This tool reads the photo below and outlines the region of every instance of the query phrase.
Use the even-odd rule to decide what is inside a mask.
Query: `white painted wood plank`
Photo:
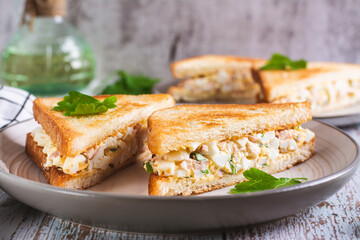
[[[102,229],[94,228],[73,223],[69,221],[53,217],[48,215],[45,218],[42,225],[39,229],[34,239],[155,239],[159,240],[166,239],[193,239],[194,235],[166,235],[152,234],[130,233],[113,231]],[[196,239],[207,239],[212,240],[222,239],[222,234],[211,234],[209,235],[200,235],[196,236]]]
[[[34,235],[39,227],[43,218],[46,214],[26,206],[12,198],[5,193],[0,189],[0,239],[9,239],[14,237],[14,239],[23,239],[28,238]]]

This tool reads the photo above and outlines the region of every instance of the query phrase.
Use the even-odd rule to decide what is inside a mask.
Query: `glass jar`
[[[77,30],[72,26],[61,16],[52,16],[50,17],[36,17],[31,28],[25,24],[21,26],[12,38],[4,51],[2,55],[1,76],[3,82],[7,85],[24,89],[38,96],[42,96],[59,95],[64,94],[71,90],[80,90],[86,87],[94,77],[95,69],[95,62],[94,55],[90,47]]]

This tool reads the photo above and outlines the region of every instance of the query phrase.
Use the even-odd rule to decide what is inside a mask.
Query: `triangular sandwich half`
[[[182,105],[157,111],[150,116],[148,123],[149,131],[148,142],[150,151],[154,154],[152,159],[144,165],[147,171],[151,173],[149,181],[149,194],[165,196],[178,195],[187,195],[209,191],[232,185],[245,180],[242,173],[251,167],[255,167],[271,174],[290,168],[296,163],[306,161],[312,154],[314,149],[315,137],[314,133],[308,129],[304,129],[299,125],[311,119],[311,111],[309,102],[301,103],[241,105]]]
[[[298,102],[307,101],[311,102],[312,106],[313,114],[317,114],[338,109],[352,105],[360,101],[360,65],[337,63],[315,62],[308,62],[306,69],[292,70],[260,70],[260,68],[265,62],[253,68],[253,76],[256,81],[260,83],[262,91],[261,101],[271,103]]]
[[[176,86],[169,87],[168,93],[174,97],[176,101],[195,102],[219,100],[222,101],[243,101],[247,99],[253,99],[259,91],[259,85],[253,81],[251,74],[251,68],[257,60],[255,59],[218,55],[205,55],[197,57],[190,58],[175,62],[171,66],[171,71],[174,78],[180,79],[180,83]]]
[[[174,105],[174,100],[170,95],[164,94],[156,95],[142,95],[138,96],[122,95],[115,95],[117,99],[116,107],[100,114],[81,116],[65,116],[63,112],[52,110],[62,98],[38,98],[34,101],[33,110],[35,120],[42,126],[35,129],[27,135],[26,144],[26,152],[43,172],[48,182],[53,185],[73,189],[85,189],[98,183],[121,168],[134,162],[136,157],[148,147],[144,144],[147,134],[147,119],[154,111]],[[99,100],[104,100],[107,96],[95,96]]]

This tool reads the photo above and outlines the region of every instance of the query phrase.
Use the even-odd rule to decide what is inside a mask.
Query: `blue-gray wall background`
[[[289,55],[294,58],[304,58],[310,60],[325,61],[360,62],[360,0],[175,0],[68,0],[68,18],[70,22],[76,25],[91,45],[97,58],[97,78],[102,79],[110,72],[117,69],[124,69],[132,73],[141,73],[162,78],[165,82],[171,79],[168,64],[175,60],[202,54],[226,54],[267,58],[274,52],[280,52]],[[8,40],[18,27],[23,6],[23,0],[0,0],[0,52],[4,49]]]

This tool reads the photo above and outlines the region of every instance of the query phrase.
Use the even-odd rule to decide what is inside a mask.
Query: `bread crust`
[[[162,177],[154,174],[150,174],[149,180],[148,191],[149,195],[163,196],[188,195],[201,193],[211,191],[233,185],[246,180],[242,174],[231,175],[226,173],[223,178],[212,181],[200,180],[195,181],[188,178],[184,178]],[[298,152],[292,152],[285,154],[279,159],[272,164],[268,166],[262,168],[262,170],[270,174],[272,174],[283,171],[292,167],[296,164],[303,162],[308,159],[313,155],[314,151],[315,142],[315,138],[307,144],[300,146]]]
[[[311,105],[307,102],[301,103],[270,104],[240,105],[229,104],[225,105],[179,105],[172,108],[163,109],[155,112],[149,117],[148,122],[149,133],[148,138],[149,149],[153,154],[160,155],[189,146],[192,142],[204,143],[242,137],[257,133],[261,133],[274,130],[284,129],[299,125],[311,119]]]
[[[115,95],[117,98],[117,108],[111,109],[104,113],[90,116],[64,116],[64,113],[52,110],[62,98],[37,98],[34,102],[33,109],[35,120],[40,123],[44,130],[51,138],[56,145],[61,154],[65,156],[74,156],[95,146],[108,137],[113,135],[120,131],[126,131],[126,127],[139,122],[145,122],[152,112],[156,110],[169,107],[174,106],[175,102],[172,96],[165,94],[151,94],[135,96],[127,95]],[[95,96],[96,99],[103,100],[110,95]]]

